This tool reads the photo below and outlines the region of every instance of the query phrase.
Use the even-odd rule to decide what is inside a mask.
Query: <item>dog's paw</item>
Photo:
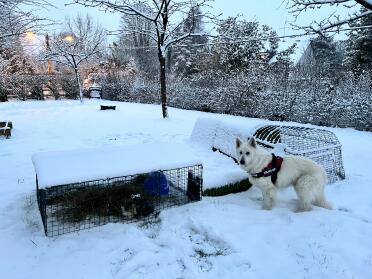
[[[251,197],[253,198],[249,198],[253,201],[257,201],[262,202],[263,200],[263,198],[261,197]]]
[[[296,213],[307,212],[312,210],[312,206],[298,206],[296,210],[294,212]]]
[[[272,205],[264,204],[262,206],[263,211],[264,210],[272,210],[273,206]]]
[[[265,196],[263,198],[263,209],[267,210],[271,210],[274,207],[275,203],[275,199],[273,197]]]

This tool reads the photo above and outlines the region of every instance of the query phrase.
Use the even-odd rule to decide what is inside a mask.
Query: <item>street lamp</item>
[[[47,32],[45,35],[45,49],[48,53],[50,51],[50,47],[49,36]],[[52,73],[52,62],[49,58],[47,61],[47,74],[50,76]],[[51,79],[48,80],[51,81]]]
[[[25,36],[26,40],[31,41],[33,41],[35,37],[35,33],[31,31],[27,31],[26,33],[25,31]]]
[[[63,38],[63,40],[69,43],[73,43],[75,40],[73,35],[69,34],[67,36],[66,34]]]

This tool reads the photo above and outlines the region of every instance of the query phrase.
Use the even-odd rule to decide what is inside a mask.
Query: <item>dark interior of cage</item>
[[[264,140],[271,143],[280,143],[281,141],[280,133],[280,129],[277,128],[279,127],[273,126],[263,126],[255,131],[254,136],[257,140],[258,139]],[[273,148],[271,147],[273,146],[265,146],[265,144],[261,142],[258,142],[265,147]]]
[[[139,219],[156,215],[162,209],[186,203],[192,201],[200,200],[201,194],[201,178],[193,173],[193,171],[170,170],[162,172],[154,172],[147,174],[142,174],[107,180],[94,181],[86,183],[57,186],[39,190],[44,191],[45,207],[46,212],[47,222],[77,223],[86,221],[99,222],[103,220],[108,220],[112,221],[116,220]]]

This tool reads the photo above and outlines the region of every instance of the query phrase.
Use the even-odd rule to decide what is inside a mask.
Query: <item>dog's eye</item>
[[[248,152],[244,153],[248,156],[250,153]]]
[[[240,155],[242,155],[242,151],[240,151]]]

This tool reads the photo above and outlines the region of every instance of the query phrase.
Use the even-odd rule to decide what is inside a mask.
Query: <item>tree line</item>
[[[67,19],[61,32],[45,36],[45,48],[36,55],[31,55],[25,51],[22,41],[27,34],[27,28],[0,39],[0,75],[31,75],[49,72],[47,86],[51,88],[61,88],[60,79],[52,78],[53,75],[75,75],[76,94],[67,94],[82,101],[83,93],[82,79],[98,80],[105,88],[105,97],[112,99],[125,99],[129,92],[150,92],[151,96],[144,101],[154,98],[154,102],[161,103],[163,116],[168,117],[167,106],[169,102],[173,104],[174,92],[168,92],[170,88],[176,92],[175,85],[198,83],[194,90],[208,91],[212,85],[220,81],[211,81],[204,78],[226,80],[235,79],[239,86],[235,87],[236,100],[244,98],[241,79],[255,91],[262,92],[268,88],[267,83],[281,84],[281,91],[289,90],[295,80],[301,79],[305,83],[319,79],[324,86],[324,94],[329,94],[329,88],[337,89],[350,74],[355,80],[368,80],[371,74],[372,48],[371,30],[372,20],[371,11],[367,1],[352,19],[335,21],[329,18],[315,26],[300,27],[306,34],[315,33],[300,61],[296,62],[292,58],[296,48],[295,43],[284,49],[280,46],[282,38],[269,26],[235,17],[221,19],[208,12],[209,1],[202,0],[194,1],[163,0],[159,1],[122,1],[120,5],[112,1],[93,1],[75,0],[76,3],[88,6],[99,6],[113,12],[120,12],[122,16],[120,28],[117,32],[118,39],[111,44],[107,44],[106,35],[102,27],[92,18],[79,16],[72,19]],[[318,2],[303,0],[288,1],[288,7],[291,13],[301,13],[305,10],[328,4],[338,5],[347,1],[326,1]],[[348,24],[347,40],[340,42],[334,41],[328,30],[332,28],[340,28],[341,23]],[[0,82],[1,93],[17,88],[4,82]],[[182,96],[177,94],[177,99],[186,98],[195,93],[184,92]],[[16,3],[36,3],[41,6],[45,1],[20,1]],[[0,18],[0,28],[6,28],[7,22]],[[359,89],[349,87],[351,95]],[[31,91],[31,86],[24,86],[24,91]],[[18,14],[13,12],[15,18],[24,19]],[[26,18],[35,19],[31,12]],[[214,31],[210,33],[209,27],[214,25]],[[45,23],[40,17],[37,22]],[[53,69],[48,69],[53,63]]]

